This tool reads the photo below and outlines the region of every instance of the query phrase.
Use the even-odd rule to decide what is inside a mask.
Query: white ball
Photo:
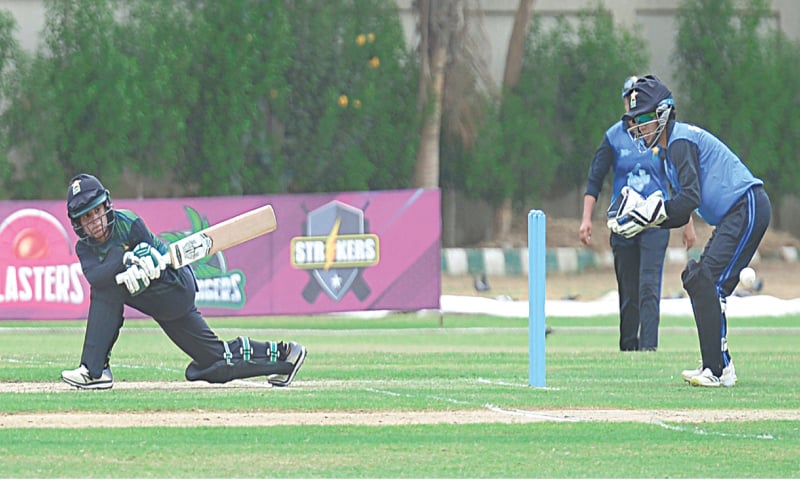
[[[754,269],[749,267],[745,267],[747,268],[742,269],[739,276],[739,280],[743,287],[748,288],[748,289],[753,287],[755,283],[756,279],[756,273]]]

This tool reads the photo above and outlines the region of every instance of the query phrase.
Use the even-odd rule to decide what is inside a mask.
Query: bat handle
[[[159,253],[161,259],[161,263],[174,268],[174,264],[173,266],[171,259],[172,259],[170,252],[166,252],[168,253],[162,254]]]

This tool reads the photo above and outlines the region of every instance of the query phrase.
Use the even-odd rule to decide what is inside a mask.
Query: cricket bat
[[[277,223],[274,211],[271,205],[265,205],[220,222],[169,244],[167,253],[163,255],[165,262],[175,270],[201,259],[276,230]],[[116,280],[118,284],[124,283],[122,276],[124,272],[117,275]]]

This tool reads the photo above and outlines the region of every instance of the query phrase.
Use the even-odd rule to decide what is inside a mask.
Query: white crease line
[[[707,436],[715,436],[747,439],[770,440],[775,440],[774,436],[770,434],[747,435],[713,432],[707,432],[704,430],[696,428],[690,429],[674,425],[670,425],[661,421],[653,421],[651,423],[665,429],[680,432],[686,432],[698,435]]]
[[[475,405],[471,402],[463,401],[445,397],[429,395],[421,395],[401,394],[401,393],[384,390],[374,389],[375,388],[366,387],[365,390],[371,392],[390,396],[412,398],[426,398],[444,402],[462,405]]]
[[[0,356],[0,361],[5,362],[17,364],[32,365],[39,365],[56,366],[63,364],[51,361],[38,361],[30,359],[5,358],[4,358]]]
[[[8,358],[0,357],[0,362],[5,362],[9,363],[39,366],[58,366],[67,369],[70,367],[61,362],[34,360],[36,359],[28,359]],[[174,373],[183,373],[184,370],[167,367],[160,365],[149,365],[117,364],[113,364],[114,368],[128,369],[137,370],[135,369],[144,370],[150,369]]]
[[[457,404],[462,405],[474,405],[474,403],[472,402],[458,400],[445,397],[433,396],[426,395],[425,398],[430,398],[436,400],[443,401],[449,403]]]
[[[242,384],[240,385],[262,388],[273,388],[273,385],[268,382],[261,382],[248,379],[235,379],[231,381],[231,383]],[[279,390],[280,388],[275,389]]]
[[[494,385],[514,387],[526,387],[529,385],[522,384],[518,384],[501,381],[495,381],[480,377],[477,379],[478,383],[484,383]]]
[[[522,388],[533,388],[543,390],[549,390],[556,391],[561,390],[557,388],[547,387],[534,387],[530,385],[526,384],[520,384],[501,381],[495,381],[479,377],[478,380],[477,378],[478,383],[484,383],[492,385],[504,386]]]
[[[408,394],[400,394],[400,393],[383,390],[376,389],[368,387],[364,389],[369,392],[387,395],[389,396],[413,398],[414,397]]]

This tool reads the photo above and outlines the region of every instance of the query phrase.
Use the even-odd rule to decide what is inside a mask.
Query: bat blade
[[[276,230],[277,222],[272,205],[265,205],[211,226],[199,232],[194,233],[174,242],[169,245],[170,265],[176,269],[221,251],[227,249]]]
[[[201,259],[271,232],[277,230],[277,221],[272,205],[265,205],[210,226],[198,232],[193,233],[168,245],[169,252],[165,255],[168,264],[175,269],[183,267]],[[119,273],[116,278],[118,284],[124,283]]]

